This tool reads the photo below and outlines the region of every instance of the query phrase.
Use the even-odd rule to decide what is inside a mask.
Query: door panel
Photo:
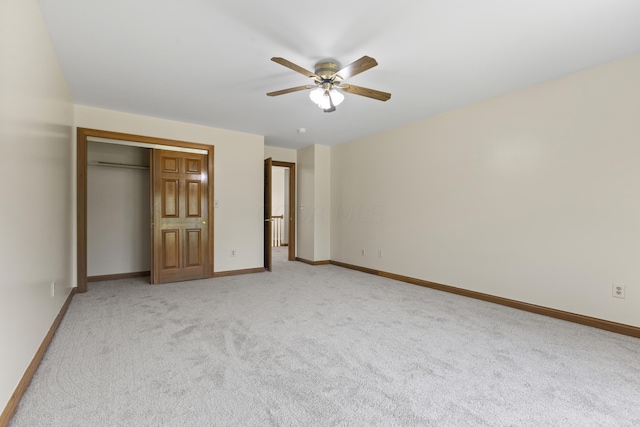
[[[165,155],[162,159],[162,166],[161,168],[162,172],[171,172],[178,173],[178,166],[179,162],[178,158],[173,156],[167,155]]]
[[[169,217],[177,218],[179,210],[179,180],[170,180],[164,179],[162,186],[162,208],[163,206],[162,217],[165,218],[171,218]]]
[[[179,230],[162,230],[162,238],[163,260],[162,268],[166,270],[167,269],[175,269],[179,267],[179,263],[178,261],[180,257],[179,254]]]
[[[186,213],[187,217],[201,217],[201,198],[202,194],[201,189],[201,181],[187,181],[187,204],[186,202],[187,209]]]
[[[202,163],[197,159],[192,159],[187,159],[186,170],[189,173],[201,173],[201,169]]]
[[[208,265],[208,200],[207,193],[208,178],[206,170],[202,168],[206,163],[206,155],[159,150],[154,150],[153,159],[153,178],[154,244],[153,283],[162,283],[198,279],[207,277]]]
[[[202,253],[201,242],[202,239],[201,230],[186,230],[186,237],[187,241],[185,246],[187,251],[186,256],[186,266],[191,267],[197,266],[201,265],[202,261],[201,257]]]

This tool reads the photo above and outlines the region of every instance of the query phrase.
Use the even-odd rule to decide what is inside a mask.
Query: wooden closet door
[[[152,283],[174,282],[198,279],[207,277],[208,251],[208,192],[207,159],[206,155],[154,149],[152,170],[153,174],[153,266]]]

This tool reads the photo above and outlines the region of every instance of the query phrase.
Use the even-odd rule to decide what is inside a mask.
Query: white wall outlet
[[[383,253],[382,249],[378,249],[378,257],[381,258],[382,258],[383,254]]]
[[[624,299],[626,296],[626,292],[625,285],[617,284],[614,283],[612,286],[612,296],[618,298]]]
[[[219,200],[215,200],[214,203],[214,208],[219,208],[220,204],[219,205]]]
[[[230,256],[232,257],[236,257],[237,252],[236,249],[232,249],[231,252]]]
[[[56,282],[54,281],[52,281],[50,285],[50,295],[51,297],[55,297],[55,286]]]
[[[361,249],[361,256],[365,256],[365,249]]]

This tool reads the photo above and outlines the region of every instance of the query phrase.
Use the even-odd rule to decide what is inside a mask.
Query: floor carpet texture
[[[553,426],[640,426],[640,340],[625,336],[333,266],[312,266],[275,257],[273,272],[151,286],[142,278],[90,284],[88,293],[76,295],[10,425],[14,427],[57,426]]]

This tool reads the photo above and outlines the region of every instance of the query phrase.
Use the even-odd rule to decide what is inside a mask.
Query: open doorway
[[[288,182],[289,168],[278,166],[272,166],[272,179],[271,224],[271,239],[272,257],[277,258],[288,259],[289,232],[290,228],[289,221],[285,220],[290,217],[288,204],[289,194]]]
[[[272,271],[272,257],[282,258],[294,262],[296,258],[295,243],[295,167],[295,163],[274,161],[268,158],[265,162],[265,231],[264,235],[265,259],[265,270]]]

